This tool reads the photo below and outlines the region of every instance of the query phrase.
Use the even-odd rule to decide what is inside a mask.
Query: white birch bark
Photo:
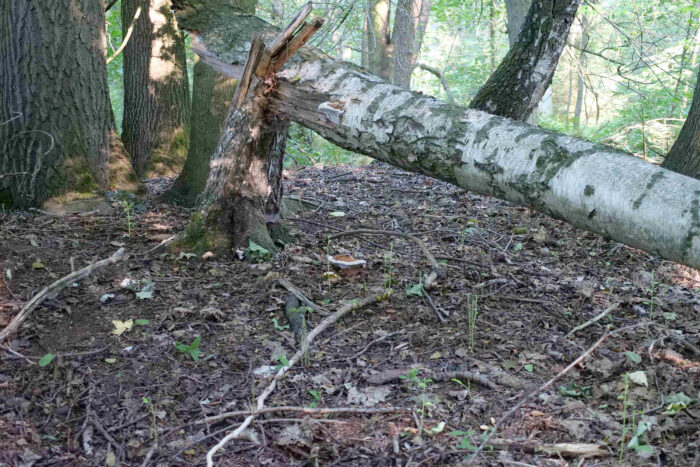
[[[278,81],[270,96],[270,108],[281,117],[295,121],[317,132],[337,145],[405,169],[440,179],[469,190],[533,208],[550,216],[670,260],[700,269],[700,181],[656,166],[621,151],[483,112],[453,105],[397,87],[350,64],[329,59],[313,49],[305,48],[298,55],[304,59],[292,59],[277,75]],[[227,53],[226,65],[219,69],[237,70],[246,57],[235,58],[230,51],[242,48],[234,41],[226,42],[221,34],[211,34],[215,39],[205,53],[211,61],[218,49]],[[247,34],[235,29],[236,21],[227,23],[219,16],[216,22],[229,25],[239,40]],[[190,21],[195,11],[189,8],[184,10]],[[186,6],[188,0],[175,0],[174,4]],[[188,27],[186,20],[180,27]]]

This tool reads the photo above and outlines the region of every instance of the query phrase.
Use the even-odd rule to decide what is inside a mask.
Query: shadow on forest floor
[[[599,338],[606,323],[616,328],[652,320],[657,323],[608,338],[591,358],[516,412],[496,435],[499,441],[478,460],[479,465],[616,465],[624,444],[623,464],[698,465],[700,430],[698,400],[700,387],[700,278],[698,272],[659,260],[523,208],[382,165],[362,167],[307,168],[287,173],[285,194],[309,201],[309,209],[287,220],[295,239],[274,260],[261,263],[145,252],[183,228],[191,212],[160,203],[156,195],[167,188],[168,180],[150,181],[146,210],[135,213],[129,238],[124,211],[55,217],[34,213],[4,213],[0,227],[0,327],[36,292],[71,270],[108,256],[123,244],[131,258],[95,274],[42,303],[10,343],[12,349],[36,361],[49,351],[56,357],[44,368],[0,350],[0,465],[140,465],[149,454],[151,465],[201,465],[208,449],[242,420],[234,418],[207,424],[195,424],[204,417],[247,408],[269,381],[260,375],[296,351],[283,313],[287,292],[276,281],[287,278],[315,302],[334,309],[352,299],[382,292],[390,283],[395,292],[391,300],[354,312],[316,340],[306,366],[295,366],[267,402],[267,406],[356,407],[367,412],[326,417],[289,412],[260,415],[252,426],[261,444],[233,440],[219,456],[224,465],[434,465],[461,463],[493,423],[529,390],[554,376]],[[397,237],[343,237],[328,243],[328,234],[361,228],[399,231],[418,235],[448,270],[430,295],[449,316],[442,324],[416,286],[430,269],[416,244]],[[609,456],[581,461],[548,454],[512,440],[539,443],[600,443]],[[366,259],[367,269],[340,272],[333,283],[326,281],[327,252]],[[495,384],[495,390],[467,380],[437,380],[440,374],[464,371],[482,374]],[[120,284],[127,278],[155,285],[153,296],[141,299]],[[566,333],[616,303],[620,306],[607,317],[567,338]],[[174,346],[175,341],[189,345],[200,335],[198,362]],[[409,407],[410,413],[371,414],[372,407]],[[116,336],[113,321],[144,320]],[[476,298],[478,311],[470,339],[468,312]],[[308,319],[312,327],[324,317],[314,312]],[[636,447],[626,446],[644,425]]]

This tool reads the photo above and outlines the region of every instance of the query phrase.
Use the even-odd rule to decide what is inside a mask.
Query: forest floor
[[[476,465],[698,465],[700,459],[700,277],[699,272],[660,260],[524,208],[473,194],[431,179],[378,164],[362,167],[307,168],[286,173],[285,194],[311,203],[287,221],[294,239],[277,255],[264,262],[151,251],[162,240],[181,231],[193,213],[158,201],[170,180],[150,180],[144,209],[133,209],[130,237],[125,210],[111,206],[89,215],[0,212],[0,327],[4,327],[27,299],[57,279],[125,246],[129,258],[95,273],[45,301],[28,319],[0,355],[0,465],[203,465],[207,451],[243,420],[242,416],[207,422],[203,418],[248,408],[271,380],[269,375],[297,350],[283,310],[289,293],[277,282],[283,277],[298,287],[320,308],[306,318],[311,328],[344,303],[393,289],[393,297],[348,315],[313,341],[306,364],[293,366],[266,402],[266,407],[285,406],[352,408],[354,412],[328,415],[290,411],[258,414],[245,440],[233,440],[215,456],[220,465],[438,465],[463,463],[499,418],[531,391],[562,371],[603,335],[608,324],[614,330],[586,360],[534,396],[503,421]],[[437,310],[450,316],[440,321],[418,285],[430,270],[424,254],[411,239],[383,236],[346,236],[329,241],[328,235],[359,228],[410,232],[423,241],[448,272],[429,292]],[[327,253],[365,259],[367,268],[338,271],[329,283]],[[615,305],[603,319],[567,337],[569,331]],[[592,448],[589,458],[568,451]],[[128,277],[139,294],[125,287]]]

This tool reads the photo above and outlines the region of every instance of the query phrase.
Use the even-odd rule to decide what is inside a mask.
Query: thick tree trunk
[[[105,61],[104,6],[103,1],[56,0],[49,2],[34,0],[14,0],[0,2],[0,90],[3,99],[0,105],[0,203],[24,208],[39,205],[50,196],[72,191],[89,192],[107,188],[109,181],[109,154],[110,108]]]
[[[534,0],[531,6],[524,24],[520,29],[517,41],[495,71],[481,88],[470,104],[470,107],[514,119],[525,120],[537,106],[551,83],[557,64],[579,4],[579,0]]]
[[[231,101],[238,81],[218,72],[199,60],[194,67],[192,106],[192,112],[190,128],[190,140],[188,152],[184,167],[175,181],[164,197],[179,204],[190,207],[195,205],[198,197],[204,190],[208,177],[210,160],[215,150],[225,123]]]
[[[296,54],[303,59],[290,62],[277,75],[277,84],[269,95],[271,109],[280,117],[298,122],[340,146],[408,170],[441,179],[467,189],[536,209],[546,214],[629,245],[696,268],[700,268],[700,181],[655,166],[623,152],[483,112],[444,103],[430,97],[404,90],[349,64],[328,59],[318,51],[307,47]],[[212,60],[216,50],[226,54],[227,69],[234,71],[246,60],[231,53],[243,47],[238,41],[251,36],[253,31],[272,31],[269,25],[256,18],[226,17],[219,10],[216,23],[205,24],[197,19],[202,11],[187,8],[187,0],[176,0],[181,27],[198,29],[211,48],[205,55]]]
[[[427,26],[430,5],[429,1],[417,0],[399,0],[396,10],[393,32],[391,41],[393,46],[393,83],[403,88],[410,89],[411,76],[416,65],[416,58],[420,51],[420,46],[422,39],[422,34]],[[422,27],[422,32],[418,29]]]
[[[662,166],[670,170],[699,179],[700,179],[700,68],[691,106],[685,122],[677,139],[665,159]]]
[[[186,161],[178,177],[163,198],[191,208],[197,203],[199,195],[203,192],[208,178],[210,161],[219,141],[221,133],[225,125],[231,101],[236,89],[237,81],[215,70],[200,60],[194,66],[191,119],[189,146]],[[232,0],[232,5],[244,12],[254,14],[258,0]]]
[[[129,24],[140,5],[147,10],[138,19],[124,52],[124,104],[122,140],[139,176],[151,170],[160,173],[176,172],[181,168],[187,146],[188,128],[190,117],[190,100],[187,76],[184,36],[177,29],[171,10],[170,0],[122,0],[122,24]]]

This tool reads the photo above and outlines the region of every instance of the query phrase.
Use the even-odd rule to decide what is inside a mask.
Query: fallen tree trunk
[[[277,73],[274,85],[269,92],[269,107],[279,117],[295,121],[315,131],[339,146],[414,172],[437,178],[472,191],[533,208],[550,216],[668,259],[700,269],[700,181],[660,168],[621,151],[483,112],[441,102],[431,97],[401,89],[351,64],[333,60],[316,50],[306,46]],[[233,77],[240,76],[253,32],[265,33],[265,38],[274,36],[275,29],[263,21],[217,2],[198,1],[195,10],[192,0],[173,0],[181,28],[199,32],[196,48],[202,58]]]

